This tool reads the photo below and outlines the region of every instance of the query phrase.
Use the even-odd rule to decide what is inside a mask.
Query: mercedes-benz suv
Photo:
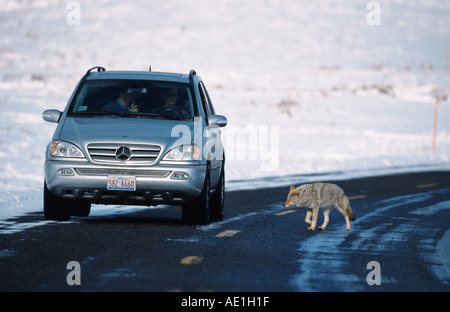
[[[107,71],[102,67],[95,67],[88,70],[78,83],[64,111],[50,109],[43,112],[43,119],[58,124],[46,151],[43,201],[45,218],[51,220],[68,220],[72,216],[89,216],[92,204],[109,204],[154,206],[159,204],[182,205],[182,221],[197,224],[205,224],[223,218],[225,174],[225,153],[222,145],[220,128],[227,125],[226,117],[216,114],[202,79],[192,70],[187,74],[164,73],[139,71]]]

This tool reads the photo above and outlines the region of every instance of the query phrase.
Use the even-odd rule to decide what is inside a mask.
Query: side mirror
[[[213,125],[221,127],[223,127],[227,125],[228,121],[226,117],[221,115],[211,115],[208,117],[208,121],[209,125]]]
[[[57,123],[58,123],[62,114],[62,112],[58,110],[54,109],[47,109],[49,110],[45,110],[42,115],[43,120],[50,122]]]

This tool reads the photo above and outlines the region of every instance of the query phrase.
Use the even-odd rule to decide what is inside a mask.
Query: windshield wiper
[[[155,113],[133,113],[126,116],[135,116],[152,117],[161,118],[173,120],[177,120],[184,121],[188,120],[188,118],[183,118],[172,115],[167,114]]]
[[[129,116],[131,114],[128,112],[121,113],[117,112],[103,111],[82,111],[80,112],[76,112],[71,114],[71,115],[84,116],[100,116],[111,115],[125,117],[125,116]]]
[[[184,121],[189,120],[189,118],[183,118],[168,114],[154,113],[149,113],[139,112],[135,113],[131,112],[124,112],[124,113],[105,111],[83,111],[79,112],[73,113],[70,115],[85,116],[106,116],[110,115],[124,117],[146,117],[161,118],[173,120],[177,120]]]

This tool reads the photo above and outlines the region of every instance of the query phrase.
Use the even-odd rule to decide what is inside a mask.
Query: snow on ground
[[[431,169],[450,170],[450,106],[448,95],[450,88],[450,4],[442,1],[378,1],[380,25],[370,25],[376,11],[364,1],[229,0],[163,1],[70,1],[58,0],[22,1],[0,0],[0,168],[0,219],[42,209],[43,154],[56,125],[42,121],[41,112],[48,108],[63,109],[77,82],[89,67],[99,65],[112,69],[147,70],[150,63],[155,71],[188,72],[192,67],[203,77],[218,113],[226,115],[230,122],[223,132],[227,153],[227,189],[265,186],[276,183],[293,183],[320,178],[314,174],[325,174],[329,177],[345,177]],[[437,124],[436,153],[432,155],[433,127],[436,94],[440,97]]]

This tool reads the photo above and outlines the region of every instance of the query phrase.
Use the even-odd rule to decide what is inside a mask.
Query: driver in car
[[[164,88],[161,93],[162,106],[152,110],[152,112],[158,113],[162,113],[168,115],[179,118],[184,117],[188,115],[182,108],[176,105],[178,100],[178,96],[179,88]]]
[[[163,100],[163,107],[166,108],[172,109],[174,108],[176,103],[177,103],[178,97],[178,89],[174,88],[167,88],[162,92],[161,96]]]

